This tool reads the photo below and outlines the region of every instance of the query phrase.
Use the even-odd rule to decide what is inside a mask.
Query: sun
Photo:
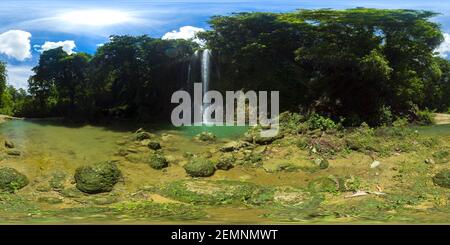
[[[132,22],[136,19],[128,12],[117,10],[95,9],[90,9],[88,10],[80,10],[65,12],[59,15],[58,19],[68,24],[90,26],[97,27],[114,25]]]

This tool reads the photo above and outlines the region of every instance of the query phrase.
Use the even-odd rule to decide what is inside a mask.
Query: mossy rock
[[[216,163],[216,169],[223,170],[228,170],[234,167],[234,164],[236,160],[232,155],[230,156],[222,156]]]
[[[66,179],[66,174],[63,172],[61,171],[57,171],[53,173],[51,178],[49,181],[49,186],[54,190],[62,190],[64,187],[64,183]]]
[[[448,170],[443,170],[435,175],[433,178],[433,180],[434,184],[435,184],[442,187],[449,188],[450,188],[450,170],[446,169]]]
[[[121,176],[121,172],[116,165],[110,162],[104,162],[89,166],[84,166],[80,167],[76,170],[75,175],[76,187],[81,191],[89,194],[93,194],[105,192],[109,192],[113,189],[114,185],[118,182]]]
[[[26,186],[29,182],[27,177],[23,174],[12,168],[6,167],[0,169],[0,190],[12,193]]]
[[[148,163],[153,169],[160,170],[164,168],[168,167],[168,162],[166,158],[163,155],[159,154],[153,154],[150,156],[150,160],[149,158]]]
[[[195,138],[200,141],[207,142],[212,142],[216,140],[216,136],[213,133],[209,132],[203,132],[199,134],[195,137]]]
[[[140,131],[138,130],[135,134],[135,140],[140,141],[153,138],[154,135],[145,131]]]
[[[153,150],[157,150],[161,149],[161,146],[159,142],[155,141],[151,141],[147,144],[148,148],[149,148]]]
[[[192,177],[208,177],[213,175],[215,171],[215,167],[213,163],[207,159],[203,159],[199,158],[200,159],[194,159],[184,166],[186,173]]]

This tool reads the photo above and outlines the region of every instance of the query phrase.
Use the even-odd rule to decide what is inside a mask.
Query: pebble
[[[378,167],[378,165],[379,167],[381,163],[378,161],[373,161],[371,165],[370,164],[370,168],[372,168],[373,169]]]

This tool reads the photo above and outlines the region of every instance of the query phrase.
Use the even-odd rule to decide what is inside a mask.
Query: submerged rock
[[[450,188],[450,170],[446,169],[448,170],[443,170],[435,175],[433,178],[433,180],[434,184],[435,184],[442,187],[449,188]]]
[[[213,163],[207,159],[203,159],[199,158],[200,159],[194,159],[184,166],[186,173],[192,177],[208,177],[213,175],[215,171],[215,167]]]
[[[148,164],[154,169],[159,170],[168,167],[168,162],[166,158],[162,155],[160,154],[152,154],[149,159]]]
[[[14,148],[15,146],[15,145],[12,141],[6,140],[5,139],[5,144],[4,144],[6,148]]]
[[[12,168],[6,167],[0,169],[0,190],[10,192],[12,193],[26,186],[29,182],[27,177],[23,174]]]
[[[22,153],[18,150],[12,149],[10,149],[6,151],[7,154],[11,156],[20,156],[21,154]]]
[[[116,165],[110,162],[104,162],[90,166],[84,166],[80,167],[76,170],[75,175],[76,187],[81,191],[86,193],[93,194],[111,191],[116,183],[118,182],[121,176],[121,172]]]
[[[216,140],[216,136],[213,133],[209,132],[203,132],[199,134],[195,137],[195,138],[200,141],[207,142],[212,142]]]
[[[279,133],[277,135],[270,137],[265,137],[261,136],[261,131],[257,130],[253,130],[246,133],[242,139],[247,142],[252,143],[254,143],[260,145],[265,145],[270,144],[274,141],[280,139],[281,139],[285,136],[283,134]]]
[[[161,146],[159,142],[153,141],[151,141],[147,143],[148,148],[149,148],[153,150],[157,150],[161,149]]]
[[[239,150],[239,149],[247,147],[251,145],[249,142],[243,141],[234,141],[227,143],[220,148],[220,151],[225,152],[230,152]]]

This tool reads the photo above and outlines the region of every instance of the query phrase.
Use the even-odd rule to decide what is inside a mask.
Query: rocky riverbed
[[[161,130],[141,128],[130,131],[90,126],[66,126],[52,123],[13,121],[0,126],[2,144],[0,167],[0,215],[2,223],[269,223],[448,223],[450,219],[449,205],[450,191],[450,127],[443,125],[424,128],[398,127],[373,129],[364,125],[355,129],[323,130],[310,130],[301,126],[283,125],[281,134],[273,138],[260,138],[258,128],[252,128],[238,137],[219,137],[209,130],[188,136],[176,130]],[[430,132],[441,132],[436,136]]]

